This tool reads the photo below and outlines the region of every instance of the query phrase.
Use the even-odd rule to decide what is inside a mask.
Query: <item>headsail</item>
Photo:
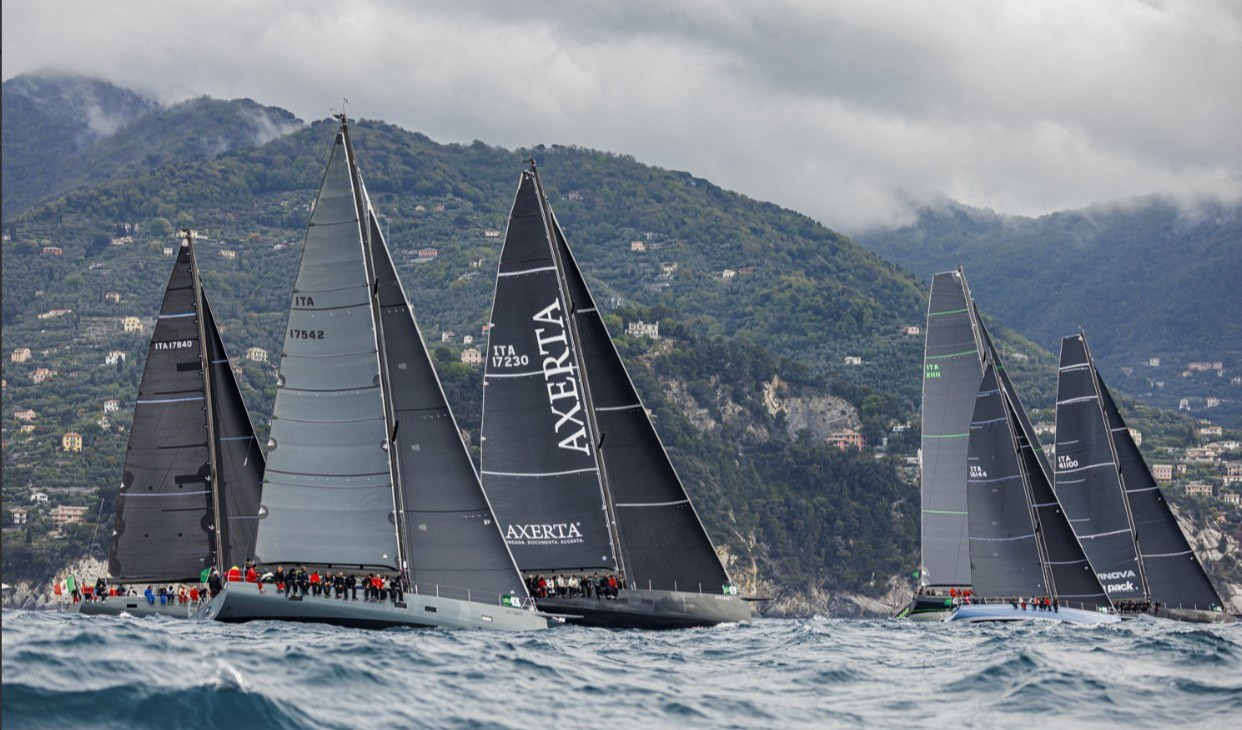
[[[280,363],[263,494],[264,514],[259,526],[256,555],[264,564],[296,563],[400,570],[394,499],[394,482],[388,450],[387,415],[381,384],[379,353],[368,272],[364,229],[344,127],[338,132],[313,211],[296,280]]]
[[[1127,500],[1120,480],[1108,424],[1105,417],[1095,368],[1083,335],[1063,338],[1060,356],[1056,412],[1055,491],[1093,568],[1111,600],[1143,600],[1148,595]]]
[[[553,230],[579,339],[578,343],[598,433],[598,453],[615,516],[628,581],[638,586],[662,590],[714,591],[730,581],[632,383],[557,222],[552,215]]]
[[[1213,610],[1222,606],[1222,602],[1176,520],[1136,445],[1110,393],[1096,372],[1103,406],[1112,435],[1121,476],[1133,521],[1150,599],[1165,606]]]
[[[211,405],[216,436],[216,454],[218,462],[216,473],[217,502],[225,517],[220,523],[221,542],[226,552],[221,564],[238,564],[254,556],[265,461],[221,339],[208,300],[204,294],[202,302],[207,340],[208,369],[211,379]]]
[[[970,432],[968,452],[968,513],[972,583],[975,593],[984,597],[1006,597],[1051,594],[1043,569],[1043,563],[1028,492],[1026,466],[1019,457],[1014,421],[1007,399],[1000,387],[993,362],[988,359],[978,392]]]
[[[109,575],[121,581],[176,581],[196,579],[201,571],[215,563],[216,541],[210,480],[209,445],[206,418],[206,388],[203,368],[192,248],[188,240],[180,247],[154,329],[134,411],[121,486],[118,494],[109,564]]]
[[[523,171],[514,203],[499,264],[485,366],[481,469],[484,486],[519,568],[530,571],[583,570],[616,570],[618,566],[595,453],[596,444],[586,412],[576,342],[571,338],[564,292],[559,279],[553,239],[532,171]]]
[[[376,295],[379,301],[394,419],[394,446],[399,455],[398,482],[403,490],[405,544],[410,580],[415,584],[434,584],[502,594],[526,595],[526,589],[497,525],[444,394],[373,212],[368,211],[372,257],[376,274]]]
[[[922,409],[922,472],[921,489],[922,583],[940,585],[971,585],[967,516],[967,450],[975,398],[982,376],[982,356],[975,313],[963,274],[958,270],[933,276],[927,320]]]

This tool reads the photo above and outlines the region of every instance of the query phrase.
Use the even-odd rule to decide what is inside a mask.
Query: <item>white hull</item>
[[[1062,607],[1057,611],[1047,610],[1036,610],[1030,607],[1024,610],[1020,607],[1015,608],[1009,604],[974,604],[958,606],[947,620],[972,623],[993,622],[1038,621],[1083,624],[1104,624],[1117,623],[1121,620],[1117,615],[1081,609]]]

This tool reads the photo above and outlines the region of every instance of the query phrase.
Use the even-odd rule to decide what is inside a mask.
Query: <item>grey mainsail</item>
[[[986,364],[976,401],[970,432],[968,451],[968,513],[972,583],[974,592],[983,597],[1006,597],[1051,594],[1043,569],[1043,563],[1028,492],[1027,479],[1019,453],[1009,405],[999,385],[994,364],[989,360]]]
[[[1177,522],[1136,445],[1109,391],[1096,372],[1104,409],[1111,430],[1120,473],[1131,513],[1150,599],[1164,606],[1190,608],[1201,610],[1215,610],[1222,606],[1221,600]]]
[[[485,365],[481,455],[481,472],[484,486],[516,562],[523,571],[616,570],[618,566],[595,453],[596,443],[586,411],[576,342],[570,337],[568,317],[552,237],[532,172],[524,170],[516,194],[499,263]]]
[[[623,365],[545,196],[534,165],[521,178],[502,253],[491,323],[484,404],[482,463],[483,481],[521,570],[555,572],[600,569],[621,571],[627,587],[663,591],[718,592],[729,580]]]
[[[527,595],[525,587],[497,525],[405,295],[374,213],[369,211],[371,249],[377,283],[375,289],[381,312],[381,324],[394,419],[393,445],[399,455],[398,480],[403,494],[405,549],[411,583],[451,587],[498,594]]]
[[[263,564],[295,563],[395,571],[400,569],[392,468],[388,451],[387,421],[364,237],[360,190],[356,189],[344,126],[337,135],[311,217],[295,283],[279,369],[263,494],[264,508],[257,539],[256,556]]]
[[[254,433],[228,362],[218,329],[198,281],[192,243],[188,236],[178,253],[156,321],[135,406],[121,487],[118,494],[109,564],[111,578],[124,582],[196,580],[203,569],[249,554],[253,547],[253,531],[244,520],[256,514],[263,460],[254,443]]]
[[[973,409],[982,374],[982,358],[976,316],[963,273],[959,270],[937,274],[933,277],[928,310],[923,380],[922,423],[921,525],[922,557],[921,581],[924,585],[963,586],[971,584],[967,513],[967,453]]]
[[[1098,378],[1084,337],[1080,334],[1063,338],[1060,355],[1056,412],[1055,491],[1097,576],[1112,600],[1142,600],[1147,598],[1147,587],[1134,536],[1134,526],[1119,474],[1110,432],[1104,413]]]

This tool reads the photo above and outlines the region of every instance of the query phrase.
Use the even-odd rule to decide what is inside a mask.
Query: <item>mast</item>
[[[396,537],[397,565],[404,583],[409,585],[408,565],[405,554],[405,513],[403,491],[399,483],[401,473],[398,454],[394,442],[398,426],[392,406],[391,397],[392,388],[387,365],[381,310],[377,295],[379,285],[371,243],[370,216],[370,204],[358,170],[346,117],[343,112],[336,117],[340,120],[353,188],[362,240],[364,259],[369,291],[368,298],[371,311],[378,357],[380,389],[385,425],[385,448],[388,457],[391,476],[394,525]]]
[[[594,447],[592,455],[596,465],[608,524],[609,534],[617,564],[617,570],[623,579],[629,577],[625,552],[618,527],[613,497],[609,485],[609,479],[600,454],[603,441],[591,392],[590,378],[584,365],[580,343],[582,343],[572,297],[567,287],[566,264],[562,257],[554,229],[555,224],[533,156],[529,161],[548,241],[557,270],[558,286],[566,308],[567,331],[574,344],[572,348],[582,390],[584,408],[588,423],[588,434]]]
[[[1151,594],[1146,574],[1142,552],[1139,542],[1128,494],[1125,475],[1120,467],[1120,462],[1110,420],[1105,410],[1102,386],[1097,369],[1083,330],[1079,328],[1079,334],[1086,357],[1089,373],[1097,396],[1096,402],[1117,476],[1121,490],[1122,502],[1134,549],[1144,600],[1150,600]]]
[[[213,404],[213,391],[207,342],[206,319],[203,304],[204,300],[197,262],[192,242],[192,229],[186,228],[182,230],[185,237],[185,245],[189,250],[193,285],[194,299],[200,346],[199,351],[205,392],[204,409],[206,416],[208,455],[208,479],[211,498],[214,535],[215,559],[217,566],[226,559],[223,534],[225,527],[219,499],[218,472],[217,436]]]

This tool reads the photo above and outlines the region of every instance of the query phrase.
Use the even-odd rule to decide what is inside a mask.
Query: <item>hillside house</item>
[[[132,244],[134,240],[132,236],[126,235],[112,238],[110,243],[114,246],[122,246]]]
[[[1173,478],[1173,465],[1169,464],[1151,464],[1152,477],[1158,482],[1170,482]]]
[[[417,213],[421,213],[426,212],[426,206],[421,204],[415,205],[414,211]]]
[[[103,409],[105,413],[109,413],[118,412],[120,409],[120,399],[111,399],[105,400],[103,404]]]
[[[917,325],[909,325],[903,328],[904,334],[910,336],[917,336],[921,335],[921,327]]]
[[[442,331],[440,335],[440,341],[443,343],[447,343],[452,341],[455,337],[455,333],[452,331]]]
[[[119,303],[121,299],[121,293],[113,291],[105,292],[104,298],[106,302],[113,303]]]
[[[1209,426],[1204,426],[1197,429],[1197,435],[1204,437],[1218,437],[1223,436],[1223,428],[1219,425],[1207,425]]]
[[[1237,476],[1242,477],[1242,462],[1234,461],[1224,463],[1226,476]]]
[[[82,451],[82,436],[76,432],[71,431],[65,433],[62,437],[62,447],[64,451],[77,453]]]
[[[39,504],[47,504],[49,501],[49,496],[43,492],[33,492],[30,496],[29,501]]]
[[[264,349],[256,346],[248,348],[245,352],[246,359],[255,362],[264,363],[268,362],[268,352]]]
[[[10,358],[12,362],[21,363],[28,361],[32,355],[30,348],[26,347],[21,347],[12,351]]]
[[[470,262],[470,268],[481,268],[486,260],[482,258],[478,258]]]
[[[224,249],[220,251],[220,256],[225,259],[231,261],[236,260],[237,256],[237,252],[233,250],[228,249]]]
[[[142,321],[140,318],[132,316],[123,317],[122,324],[124,332],[143,332],[143,327]]]
[[[28,409],[23,409],[14,411],[14,418],[19,421],[26,422],[32,422],[38,418],[38,414],[32,409],[26,408]]]
[[[107,353],[105,360],[105,365],[115,365],[119,362],[124,362],[126,359],[126,353],[118,350],[113,350]]]
[[[42,256],[63,256],[63,251],[62,247],[49,245],[42,248],[41,253]]]
[[[843,451],[849,449],[863,450],[865,444],[865,440],[862,434],[852,429],[845,429],[845,430],[833,433],[827,439],[827,443],[834,446]]]
[[[174,248],[171,246],[165,246],[162,251],[163,255],[167,257],[173,256],[174,252]]]
[[[864,362],[860,356],[855,356],[851,355],[844,358],[844,364],[848,366],[859,366]]]
[[[19,429],[20,433],[25,434],[29,434],[33,433],[36,429],[36,425],[32,423],[23,423]]]
[[[1212,486],[1204,482],[1190,482],[1184,486],[1186,496],[1194,497],[1211,497],[1213,492]]]
[[[1128,431],[1133,441],[1136,446],[1141,446],[1143,438],[1142,432],[1132,427],[1128,427]]]
[[[14,525],[19,526],[25,525],[28,520],[28,509],[24,507],[13,507],[10,511],[12,519]]]
[[[1206,372],[1212,370],[1212,363],[1203,361],[1197,361],[1187,363],[1187,370],[1197,372]]]
[[[1178,409],[1179,411],[1183,410],[1188,411],[1190,410],[1188,398],[1182,398],[1179,402]]]
[[[635,240],[630,242],[630,248],[631,252],[645,252],[647,249],[646,243],[642,241]]]
[[[661,264],[661,276],[666,279],[672,277],[677,272],[679,265],[677,262],[665,262]]]
[[[89,508],[84,506],[75,506],[59,505],[51,509],[50,515],[53,522],[58,530],[69,524],[81,523]]]
[[[233,365],[231,369],[233,373],[235,378],[242,379],[244,376],[244,368],[240,365]]]
[[[1158,357],[1153,357],[1146,360],[1146,365],[1150,367],[1159,367],[1161,363],[1161,359]]]
[[[96,422],[99,428],[105,430],[109,428],[111,424],[110,419],[106,415],[100,417]]]
[[[1221,403],[1221,399],[1218,397],[1212,397],[1210,396],[1205,399],[1205,407],[1210,409],[1218,407]]]
[[[462,341],[463,345],[472,345],[474,341],[474,336],[469,334],[463,336]]]
[[[466,365],[475,366],[481,365],[483,362],[483,357],[480,351],[476,348],[471,347],[463,350],[460,356],[460,361]]]
[[[583,198],[581,191],[574,191],[567,192],[566,199],[572,201],[581,201]]]
[[[1210,447],[1205,446],[1203,447],[1193,447],[1186,449],[1185,455],[1186,461],[1201,463],[1212,463],[1218,460],[1217,458],[1218,454]]]
[[[640,320],[631,322],[627,325],[626,334],[630,336],[648,338],[654,340],[660,339],[659,326],[658,322],[649,323]]]
[[[429,261],[438,257],[438,249],[434,248],[422,248],[417,251],[417,261]]]
[[[737,276],[737,270],[729,269],[723,269],[720,274],[720,278],[724,280],[731,280]]]
[[[1242,494],[1235,492],[1222,492],[1219,496],[1221,501],[1232,506],[1242,506]]]
[[[446,206],[443,204],[437,204],[433,206],[433,212],[440,213],[446,211]]]
[[[498,239],[500,236],[500,231],[492,229],[486,229],[484,233],[485,238],[492,239]]]
[[[38,318],[43,320],[55,318],[63,316],[72,313],[72,308],[53,308],[47,312],[39,314]]]
[[[41,367],[36,369],[32,377],[32,381],[36,384],[41,384],[51,379],[56,373],[56,371],[46,368]]]

